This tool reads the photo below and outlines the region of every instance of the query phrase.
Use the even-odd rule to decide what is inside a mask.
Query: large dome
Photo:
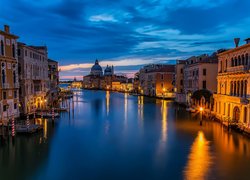
[[[102,67],[100,66],[98,60],[96,60],[94,65],[92,66],[90,74],[92,75],[96,75],[100,76],[103,75]]]

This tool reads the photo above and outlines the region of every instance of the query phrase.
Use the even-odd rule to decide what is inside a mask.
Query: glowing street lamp
[[[202,108],[201,106],[199,109],[201,115],[200,126],[202,126],[202,122],[203,118],[202,114],[204,110],[203,106]]]

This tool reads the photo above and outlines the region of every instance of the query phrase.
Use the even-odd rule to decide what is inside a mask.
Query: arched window
[[[6,78],[5,75],[5,70],[3,68],[2,73],[2,82],[4,85],[6,81],[5,78]]]
[[[233,82],[231,80],[230,89],[230,95],[233,95]]]
[[[236,96],[236,81],[234,81],[234,90],[233,95]]]
[[[234,59],[232,57],[231,62],[231,67],[234,67]]]
[[[241,58],[242,57],[238,56],[238,65],[241,65]]]
[[[247,123],[247,107],[244,107],[244,123]]]
[[[237,66],[238,65],[237,58],[235,56],[235,61],[234,65]]]
[[[241,81],[241,85],[240,88],[241,86],[240,91],[240,96],[243,97],[244,87],[244,81]]]
[[[245,88],[244,92],[245,92],[244,96],[247,97],[247,92],[248,88],[247,90],[248,84],[247,80],[245,80],[245,84],[244,88]]]
[[[13,71],[13,82],[16,83],[16,73],[17,72]]]
[[[2,39],[1,42],[1,55],[4,56],[4,45]]]
[[[245,59],[243,54],[242,57],[242,65],[245,65]]]
[[[12,44],[12,55],[14,59],[15,57],[15,52],[16,54],[15,50],[15,46],[16,45]]]
[[[248,56],[248,52],[245,57],[245,64],[248,65],[248,58],[249,60]]]

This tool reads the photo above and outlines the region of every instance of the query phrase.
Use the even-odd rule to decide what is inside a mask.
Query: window
[[[245,63],[247,66],[248,64],[248,54],[246,54]]]
[[[193,76],[195,76],[195,71],[193,71]]]
[[[13,82],[16,83],[16,73],[17,72],[13,71]]]
[[[4,90],[3,95],[3,99],[7,99],[7,94]]]
[[[206,76],[206,69],[203,69],[203,75]]]
[[[21,54],[21,50],[19,48],[18,50],[18,56],[22,55]]]
[[[203,81],[203,89],[206,89],[206,81]]]
[[[181,67],[181,74],[183,74],[183,69]]]
[[[2,83],[5,84],[5,77],[6,79],[5,74],[5,70],[3,68],[2,73]]]
[[[4,45],[2,39],[1,41],[1,54],[3,57],[4,53]]]
[[[164,79],[164,75],[162,73],[161,77],[162,81]]]
[[[180,85],[183,85],[183,80],[180,80]]]
[[[17,103],[14,103],[14,109],[17,109]]]
[[[196,70],[196,74],[198,77],[199,73],[199,70]]]
[[[7,111],[7,105],[5,105],[4,104],[3,109],[4,112]]]
[[[12,54],[13,58],[17,57],[15,56],[16,52],[15,53],[16,49],[15,51],[15,46],[16,45],[12,44]]]
[[[17,91],[14,91],[14,98],[17,98]]]
[[[27,56],[27,50],[25,50],[25,56]]]

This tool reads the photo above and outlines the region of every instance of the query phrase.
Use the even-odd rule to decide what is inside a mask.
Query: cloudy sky
[[[89,69],[96,58],[100,60],[103,67],[107,65],[114,65],[116,73],[124,73],[131,75],[142,66],[149,63],[175,63],[176,59],[183,59],[193,55],[197,55],[205,53],[209,54],[221,48],[231,48],[234,46],[233,41],[233,37],[241,37],[241,44],[245,38],[250,37],[250,15],[249,10],[250,4],[250,0],[140,0],[0,0],[0,26],[7,24],[11,26],[11,32],[20,36],[20,41],[30,45],[47,45],[49,50],[49,57],[60,62],[61,70],[60,76],[63,79],[73,78],[75,76],[79,78],[89,73]]]

